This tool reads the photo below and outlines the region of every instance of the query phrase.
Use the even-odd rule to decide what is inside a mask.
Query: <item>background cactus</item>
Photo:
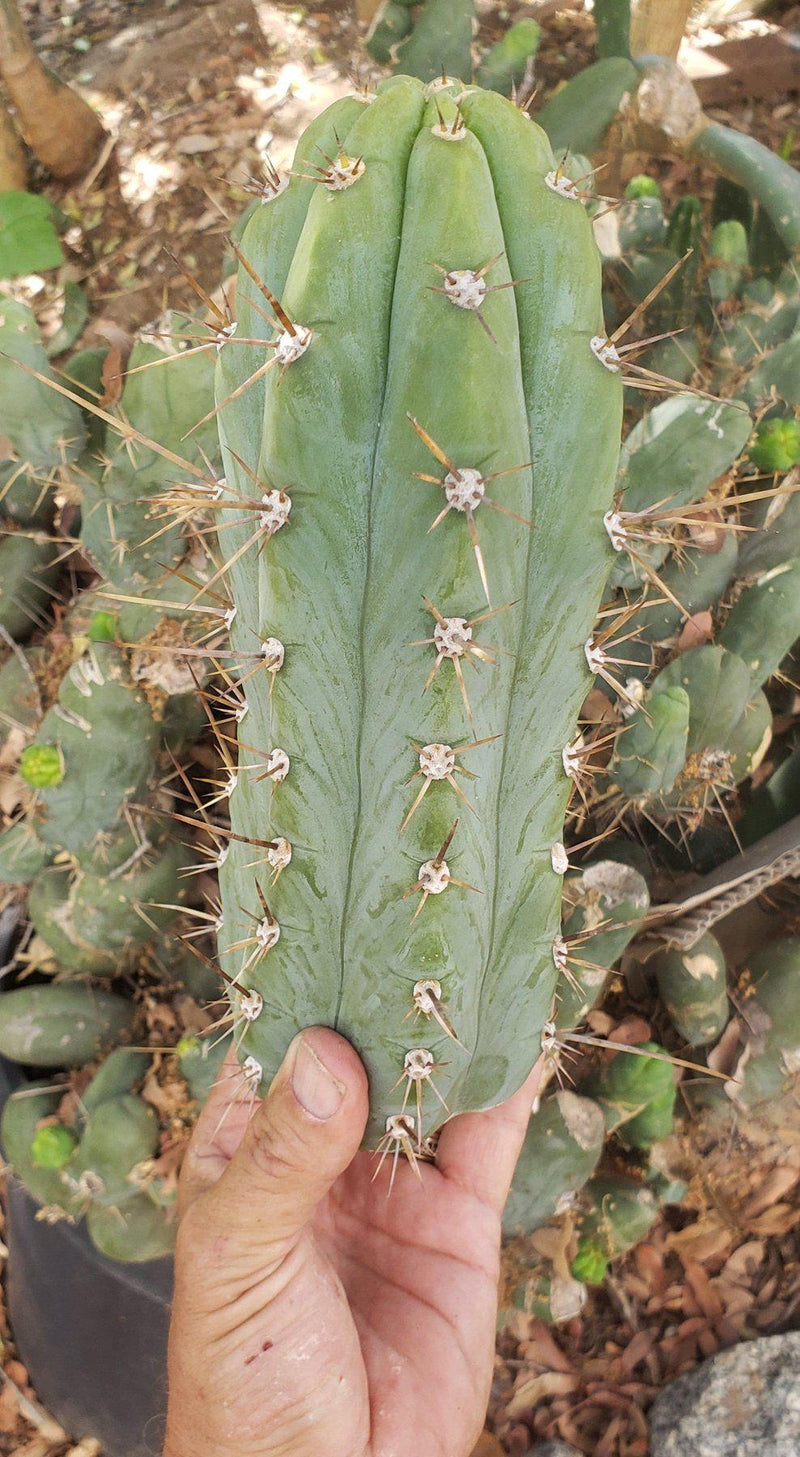
[[[719,943],[711,932],[706,932],[691,949],[665,948],[648,962],[648,968],[656,978],[659,994],[678,1033],[689,1046],[699,1046],[712,1042],[722,1034],[728,1019],[728,1003],[725,958]]]
[[[644,1148],[667,1135],[671,1129],[675,1095],[674,1074],[664,1048],[653,1042],[639,1045],[635,1052],[618,1052],[582,1085],[585,1092],[596,1099],[601,1109],[609,1132],[617,1132],[624,1143],[635,1148]]]
[[[60,1120],[58,1096],[46,1089],[37,1095],[30,1087],[8,1099],[2,1115],[2,1135],[6,1154],[15,1173],[43,1206],[46,1217],[71,1220],[86,1216],[88,1232],[99,1250],[111,1258],[134,1262],[155,1259],[170,1252],[175,1232],[167,1212],[172,1201],[152,1169],[159,1142],[158,1120],[152,1107],[132,1092],[148,1061],[140,1053],[119,1050],[111,1055],[87,1085],[71,1127]]]
[[[131,1004],[115,993],[78,983],[65,985],[26,987],[4,993],[0,1001],[0,1049],[4,1056],[22,1064],[40,1067],[80,1066],[98,1055],[102,1048],[131,1026],[133,1016]]]
[[[659,1208],[658,1198],[648,1186],[626,1178],[612,1177],[598,1177],[590,1181],[583,1191],[580,1214],[577,1225],[577,1249],[570,1266],[573,1277],[583,1283],[592,1285],[601,1283],[611,1262],[636,1244],[648,1231],[654,1222]]]
[[[791,1097],[796,1086],[798,1069],[798,1020],[797,979],[800,962],[800,940],[788,937],[771,941],[750,956],[739,982],[740,1025],[744,1046],[736,1068],[736,1081],[730,1089],[735,1102],[751,1108],[758,1108],[762,1117],[782,1117],[784,1095]]]
[[[531,1117],[512,1188],[504,1213],[504,1230],[510,1234],[528,1232],[545,1223],[552,1215],[568,1206],[572,1197],[587,1181],[596,1167],[602,1153],[606,1129],[602,1110],[595,1101],[563,1089],[546,1098]],[[547,1170],[546,1180],[542,1176],[543,1168]]]
[[[176,926],[195,935],[207,923],[181,917],[200,906],[196,874],[205,864],[172,816],[186,792],[174,757],[194,741],[208,720],[198,692],[208,673],[207,647],[226,646],[225,598],[203,588],[214,569],[202,547],[199,513],[184,511],[164,525],[161,497],[185,474],[214,483],[216,427],[206,427],[184,448],[180,438],[213,407],[213,364],[204,351],[188,354],[182,379],[150,365],[194,348],[180,333],[199,329],[184,316],[159,320],[153,342],[136,345],[119,405],[86,421],[79,401],[58,392],[29,310],[3,302],[0,433],[13,449],[3,468],[5,521],[0,546],[4,567],[0,614],[4,630],[1,671],[3,768],[12,818],[0,835],[0,879],[18,895],[29,884],[27,910],[34,938],[22,955],[40,978],[0,997],[0,1053],[26,1067],[80,1069],[134,1034],[149,1039],[146,1011],[159,984],[206,1001],[218,995],[218,978],[188,973],[185,953],[172,939]],[[175,1234],[158,1180],[131,1181],[132,1170],[154,1155],[160,1138],[156,1113],[135,1091],[150,1059],[121,1046],[81,1095],[80,1118],[62,1127],[47,1097],[9,1101],[3,1130],[8,1159],[34,1196],[73,1219],[84,1215],[97,1247],[114,1258],[142,1260],[166,1254]],[[59,600],[58,622],[51,626],[51,604],[65,589],[62,565],[71,548],[60,536],[57,494],[80,506],[81,588],[71,600]],[[99,379],[98,359],[77,360],[63,389]],[[88,558],[106,575],[86,582]]]
[[[4,295],[0,296],[0,398],[2,402],[2,442],[0,446],[0,499],[5,516],[23,526],[48,524],[54,513],[52,489],[63,466],[80,458],[86,439],[86,427],[79,407],[18,367],[19,361],[37,371],[47,381],[55,378],[40,338],[34,315],[23,303]]]
[[[612,968],[641,926],[650,904],[648,887],[644,877],[633,867],[608,858],[587,865],[566,875],[564,883],[562,918],[565,963],[560,972],[556,990],[555,1027],[564,1030],[577,1026],[602,996]]]

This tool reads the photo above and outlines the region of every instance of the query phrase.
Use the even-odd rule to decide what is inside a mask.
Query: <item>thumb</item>
[[[319,1027],[306,1030],[294,1038],[265,1099],[259,1104],[249,1124],[241,1144],[219,1180],[204,1198],[204,1218],[238,1242],[244,1239],[248,1253],[272,1251],[280,1259],[310,1221],[317,1206],[338,1176],[347,1168],[358,1150],[368,1114],[368,1086],[364,1066],[348,1042],[329,1028]]]

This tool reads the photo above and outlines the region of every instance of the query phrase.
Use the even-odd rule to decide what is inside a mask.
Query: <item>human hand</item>
[[[492,1371],[498,1283],[501,1215],[534,1097],[537,1071],[511,1100],[487,1113],[458,1115],[441,1131],[435,1161],[412,1168],[401,1159],[389,1198],[390,1158],[375,1178],[376,1156],[359,1150],[368,1111],[367,1075],[353,1047],[331,1029],[315,1028],[296,1036],[265,1099],[253,1111],[234,1096],[236,1063],[228,1061],[198,1121],[181,1174],[175,1292],[169,1350],[170,1395],[164,1457],[404,1457],[469,1457],[483,1424]]]

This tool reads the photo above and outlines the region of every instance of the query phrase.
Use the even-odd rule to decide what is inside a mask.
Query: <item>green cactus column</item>
[[[250,223],[242,249],[281,306],[272,351],[232,344],[221,351],[218,394],[228,488],[259,508],[227,541],[227,582],[237,608],[232,642],[244,655],[263,645],[264,669],[247,674],[238,768],[227,786],[235,831],[279,845],[255,866],[252,846],[235,843],[222,870],[224,964],[246,993],[234,996],[245,1079],[270,1078],[296,1028],[318,1021],[337,1027],[356,1044],[370,1072],[373,1115],[368,1141],[403,1135],[416,1146],[451,1112],[490,1105],[514,1091],[536,1059],[557,971],[563,827],[577,714],[591,680],[585,649],[613,554],[602,520],[612,495],[621,413],[621,374],[601,360],[600,262],[581,203],[559,180],[545,136],[497,94],[443,87],[397,77],[370,103],[301,139],[293,180]]]

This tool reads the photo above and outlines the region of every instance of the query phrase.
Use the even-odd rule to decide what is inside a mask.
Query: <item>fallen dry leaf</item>
[[[684,624],[677,641],[677,652],[681,653],[710,641],[713,636],[713,620],[712,615],[708,610],[691,615]]]
[[[101,380],[103,387],[103,393],[100,403],[101,407],[107,409],[117,403],[121,396],[124,384],[123,361],[121,350],[116,346],[112,345],[103,363],[101,374]]]
[[[545,1372],[535,1376],[523,1378],[516,1387],[507,1405],[507,1414],[511,1419],[522,1414],[525,1410],[536,1406],[542,1399],[555,1395],[574,1392],[579,1387],[579,1378],[574,1374],[559,1372]]]

